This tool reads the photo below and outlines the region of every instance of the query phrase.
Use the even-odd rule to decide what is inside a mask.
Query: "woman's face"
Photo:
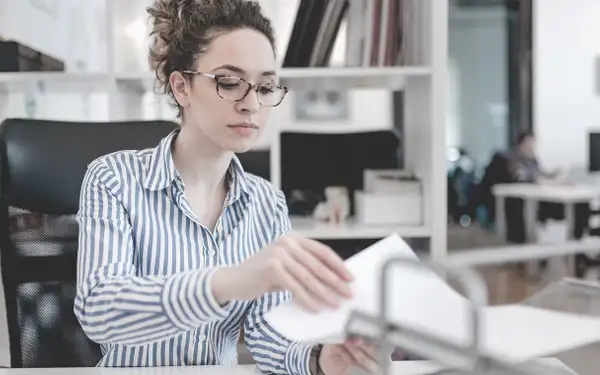
[[[243,99],[239,100],[247,90],[247,82],[251,84],[277,84],[275,55],[269,40],[262,33],[249,29],[240,29],[217,36],[205,52],[198,59],[195,72],[221,77],[218,84],[213,77],[202,75],[191,75],[192,86],[178,73],[171,76],[171,84],[177,100],[184,109],[184,127],[193,127],[220,149],[237,153],[248,151],[255,143],[264,130],[271,107],[259,103],[273,100],[273,93],[268,86],[261,90],[251,89]]]

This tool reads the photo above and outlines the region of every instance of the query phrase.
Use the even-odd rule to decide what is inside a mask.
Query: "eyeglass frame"
[[[214,74],[188,70],[185,70],[180,72],[186,74],[190,74],[198,76],[202,76],[213,79],[215,82],[215,87],[217,95],[223,100],[234,102],[240,102],[244,100],[247,96],[251,90],[255,90],[261,87],[261,86],[270,85],[273,87],[279,88],[284,90],[281,100],[275,105],[266,105],[261,102],[259,97],[257,95],[257,99],[260,105],[271,107],[276,107],[280,105],[289,91],[289,87],[282,85],[269,83],[256,84],[258,83],[253,84],[242,78],[237,76]],[[232,100],[226,99],[222,97],[219,91],[219,84],[218,80],[221,78],[233,78],[238,79],[244,82],[249,86],[245,93],[237,100]]]

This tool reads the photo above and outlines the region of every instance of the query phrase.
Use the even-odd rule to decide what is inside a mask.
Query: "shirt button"
[[[216,253],[216,251],[214,250],[209,250],[209,252],[208,252],[210,256],[214,256]]]
[[[197,337],[198,341],[202,342],[206,340],[206,335],[202,334],[199,334]]]

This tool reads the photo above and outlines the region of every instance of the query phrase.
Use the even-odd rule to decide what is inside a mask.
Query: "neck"
[[[233,153],[222,149],[211,143],[207,137],[203,136],[196,127],[184,125],[176,139],[173,146],[173,158],[175,165],[187,188],[191,188],[195,190],[203,192],[208,197],[213,196],[224,188],[226,173],[233,157]]]

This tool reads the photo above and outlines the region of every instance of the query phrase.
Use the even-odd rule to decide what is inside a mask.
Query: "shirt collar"
[[[144,182],[144,187],[151,190],[160,190],[169,186],[178,175],[173,161],[171,149],[172,142],[179,131],[178,129],[172,131],[169,135],[161,140],[157,147],[155,147],[152,153],[146,170],[146,174]]]
[[[244,195],[248,195],[249,191],[248,184],[245,172],[240,161],[237,156],[234,156],[228,170],[227,175],[229,183],[229,187],[225,204],[227,205],[236,201]]]
[[[146,171],[146,175],[144,181],[144,187],[150,190],[161,190],[166,188],[172,184],[175,179],[179,178],[179,174],[177,171],[173,160],[171,148],[173,141],[179,132],[177,128],[166,137],[162,139],[158,146],[153,149]],[[229,185],[226,201],[226,203],[234,202],[244,194],[248,194],[248,182],[244,170],[238,157],[234,155],[231,163],[227,171],[227,178]]]

